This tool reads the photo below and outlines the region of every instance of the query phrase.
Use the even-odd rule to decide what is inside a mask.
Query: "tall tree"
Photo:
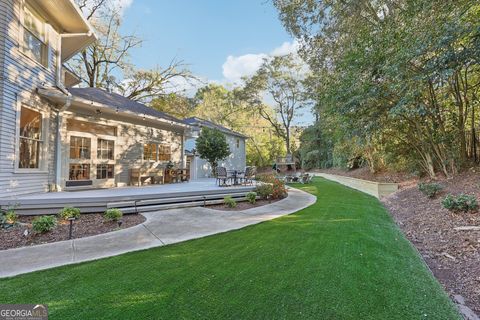
[[[277,135],[284,140],[287,153],[291,155],[292,129],[295,119],[301,115],[301,111],[309,102],[305,95],[304,82],[306,78],[306,72],[304,66],[293,53],[283,56],[277,56],[265,59],[262,65],[256,73],[250,79],[246,79],[245,89],[245,93],[256,106],[261,116],[269,122],[274,129]],[[273,114],[269,106],[262,101],[265,94],[273,100]]]
[[[172,115],[181,119],[189,117],[193,114],[195,106],[192,98],[189,98],[179,94],[173,93],[168,94],[160,96],[154,99],[150,102],[150,106],[155,109]]]
[[[221,85],[213,84],[209,84],[199,89],[198,89],[195,95],[194,100],[196,104],[195,109],[195,115],[201,118],[232,128],[237,126],[242,119],[241,114],[249,111],[250,105],[242,98],[240,88],[235,88],[230,90]]]
[[[157,67],[151,70],[138,70],[129,60],[131,50],[140,46],[143,41],[133,33],[127,34],[121,31],[122,21],[121,10],[115,0],[75,0],[84,15],[95,28],[99,39],[75,57],[69,65],[80,77],[85,85],[89,87],[95,87],[114,90],[128,98],[137,101],[148,102],[154,98],[177,91],[178,81],[189,82],[198,80],[188,71],[188,67],[182,60],[172,59],[167,67]]]
[[[110,86],[110,82],[114,82],[114,72],[126,69],[129,64],[128,60],[130,49],[141,46],[142,40],[133,34],[124,35],[120,32],[121,22],[121,8],[119,8],[110,0],[76,0],[77,4],[81,10],[83,14],[94,27],[98,36],[98,40],[93,44],[86,48],[69,63],[70,67],[80,76],[84,84],[90,87],[95,87],[106,88]]]
[[[413,163],[433,178],[438,170],[447,176],[455,173],[469,159],[478,159],[476,124],[480,119],[475,106],[480,103],[478,93],[480,83],[479,70],[479,19],[480,5],[474,0],[445,1],[437,0],[392,1],[388,0],[347,2],[338,0],[326,1],[298,0],[275,0],[274,4],[279,9],[281,19],[288,31],[302,42],[301,54],[317,78],[310,84],[314,88],[312,96],[316,102],[317,112],[321,117],[333,119],[333,130],[343,129],[335,136],[334,151],[339,150],[344,141],[358,141],[364,157],[371,167],[390,162],[390,166],[401,164],[407,168]]]
[[[139,70],[130,66],[126,68],[124,74],[125,80],[115,83],[116,90],[125,97],[135,101],[149,102],[153,99],[168,95],[172,93],[181,93],[182,88],[177,84],[180,80],[187,84],[199,81],[189,70],[184,62],[175,59],[170,62],[168,66],[164,68],[158,67],[151,70]]]

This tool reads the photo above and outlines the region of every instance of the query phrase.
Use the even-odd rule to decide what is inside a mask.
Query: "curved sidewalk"
[[[171,244],[237,229],[296,212],[315,203],[316,197],[306,192],[290,188],[288,197],[272,204],[241,211],[222,211],[199,207],[175,209],[143,213],[147,220],[142,224],[129,228],[104,234],[71,240],[0,251],[0,277],[6,277],[34,271],[46,269],[58,266],[94,260],[139,250]]]

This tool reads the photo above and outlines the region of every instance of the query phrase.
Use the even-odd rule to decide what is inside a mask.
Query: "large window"
[[[69,169],[69,180],[90,180],[90,164],[70,164]]]
[[[71,136],[70,139],[70,159],[90,159],[91,155],[91,139],[89,138],[83,137]]]
[[[159,160],[162,161],[170,161],[171,159],[171,146],[169,145],[160,145],[158,146],[159,150],[158,152],[159,156]]]
[[[146,143],[148,144],[144,144],[143,155],[144,160],[159,161],[170,161],[171,159],[171,146],[166,144]]]
[[[96,179],[112,179],[114,176],[114,165],[112,164],[97,164],[97,174]]]
[[[40,156],[43,145],[42,134],[42,116],[40,113],[22,106],[21,110],[20,121],[19,155],[19,168],[40,168]]]
[[[107,160],[114,160],[114,141],[110,140],[100,139],[98,139],[97,146],[97,157],[98,159]]]
[[[25,7],[24,12],[24,21],[23,44],[23,51],[32,58],[44,66],[48,68],[48,49],[46,41],[45,29],[45,22],[37,15],[32,12],[29,8]]]
[[[149,144],[144,144],[144,148],[143,153],[144,160],[151,160],[156,161],[157,159],[157,144],[151,143],[147,143]]]

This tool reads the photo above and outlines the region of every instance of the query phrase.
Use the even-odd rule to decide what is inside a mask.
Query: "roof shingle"
[[[191,125],[206,126],[204,127],[214,128],[219,130],[225,133],[236,136],[244,138],[248,138],[249,137],[241,133],[237,132],[225,127],[219,125],[215,123],[208,120],[203,119],[195,117],[190,117],[192,118],[187,118],[183,120],[185,124]]]
[[[98,88],[74,88],[72,87],[67,90],[74,96],[100,103],[108,107],[122,111],[127,111],[135,113],[135,114],[144,115],[160,118],[184,124],[185,123],[181,120],[163,112],[156,110],[138,102],[129,99],[116,93],[111,93]]]

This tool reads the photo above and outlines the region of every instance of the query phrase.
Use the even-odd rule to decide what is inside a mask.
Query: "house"
[[[169,161],[177,167],[185,167],[184,142],[190,131],[190,127],[180,120],[117,94],[96,88],[68,88],[69,96],[65,95],[55,88],[38,88],[38,94],[58,105],[69,104],[68,108],[64,108],[62,119],[59,129],[60,142],[57,153],[59,166],[56,185],[61,189],[87,186],[99,188],[125,186],[130,184],[130,169],[139,168],[146,172],[150,169],[164,169]]]
[[[185,123],[193,127],[196,132],[200,131],[202,127],[205,127],[217,129],[222,132],[225,136],[231,152],[230,156],[217,165],[225,167],[229,170],[241,170],[245,168],[246,164],[246,140],[248,137],[242,134],[207,120],[202,119],[195,117],[184,119]],[[192,136],[186,140],[185,145],[187,157],[187,165],[190,169],[192,178],[196,179],[197,178],[211,177],[212,175],[211,168],[207,161],[200,158],[198,154],[195,151],[195,145],[196,137]]]
[[[0,7],[0,133],[0,186],[3,197],[19,196],[23,194],[91,187],[109,187],[126,185],[130,182],[129,169],[134,166],[153,168],[164,166],[170,161],[180,166],[185,166],[184,144],[190,133],[191,127],[184,122],[113,93],[93,88],[66,88],[77,84],[77,78],[62,65],[96,39],[94,31],[72,0],[2,0]]]

